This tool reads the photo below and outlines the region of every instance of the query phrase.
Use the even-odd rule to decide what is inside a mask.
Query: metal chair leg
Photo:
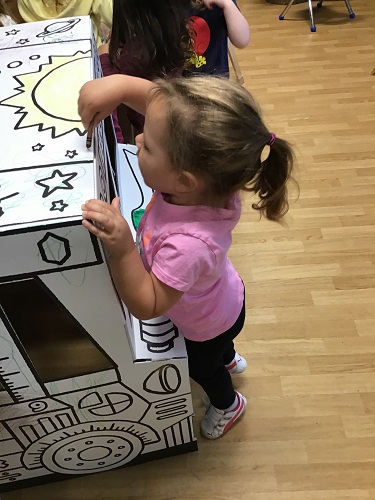
[[[313,10],[312,4],[312,0],[308,0],[309,14],[310,14],[311,28],[310,27],[311,32],[316,32],[316,27],[314,23]]]
[[[311,26],[310,28],[311,32],[316,32],[316,27],[314,21],[313,11],[312,0],[308,0],[308,5],[310,18]],[[290,0],[282,12],[279,16],[279,20],[284,20],[286,14],[292,5],[294,4],[295,0]],[[355,13],[354,13],[350,3],[350,0],[344,0],[349,13],[349,18],[354,19],[355,17]],[[323,1],[324,0],[319,0],[317,6],[318,8],[322,7]]]
[[[288,11],[292,5],[293,5],[295,0],[290,0],[288,4],[286,6],[282,12],[279,16],[279,20],[284,20],[285,15]]]
[[[344,0],[349,13],[349,17],[352,19],[356,18],[355,17],[355,13],[354,13],[349,0]]]

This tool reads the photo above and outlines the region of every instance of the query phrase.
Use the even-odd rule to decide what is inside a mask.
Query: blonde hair
[[[287,183],[291,176],[293,165],[293,153],[287,142],[279,138],[272,141],[268,158],[262,162],[261,155],[264,148],[270,141],[271,135],[262,120],[258,106],[249,92],[242,87],[226,79],[210,76],[196,76],[171,80],[158,80],[155,95],[165,97],[167,104],[167,118],[168,134],[167,149],[170,162],[176,170],[189,172],[204,179],[209,191],[209,195],[218,199],[225,199],[230,195],[240,190],[256,193],[260,199],[252,207],[271,220],[278,220],[288,211]]]

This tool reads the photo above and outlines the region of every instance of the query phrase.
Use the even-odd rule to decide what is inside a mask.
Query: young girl
[[[53,19],[57,19],[75,16],[83,16],[90,15],[92,21],[97,42],[99,43],[100,37],[100,29],[101,23],[110,27],[112,19],[112,0],[18,0],[18,7],[20,14],[24,21],[29,22]]]
[[[192,0],[193,8],[190,13],[190,31],[193,42],[193,48],[194,54],[190,62],[192,63],[191,71],[194,73],[202,73],[229,77],[228,48],[228,38],[236,48],[244,48],[248,45],[250,38],[250,31],[248,23],[238,8],[236,0]]]
[[[292,152],[287,143],[268,131],[250,94],[244,89],[225,79],[210,77],[197,77],[151,82],[126,76],[115,75],[90,82],[82,87],[79,99],[79,112],[84,126],[96,125],[122,101],[146,116],[144,133],[137,137],[139,166],[145,183],[156,192],[138,226],[137,241],[139,252],[134,244],[128,224],[121,215],[119,198],[115,198],[111,205],[99,200],[90,200],[83,205],[83,225],[103,242],[111,271],[118,293],[133,315],[141,319],[153,318],[166,313],[185,336],[190,375],[207,393],[210,403],[201,425],[201,432],[207,438],[216,439],[226,432],[245,410],[247,400],[238,392],[234,391],[230,373],[238,373],[246,369],[246,361],[235,352],[233,341],[243,327],[245,315],[244,285],[227,256],[234,230],[241,213],[240,190],[258,193],[259,201],[252,206],[271,220],[279,220],[288,208],[286,185],[292,170]],[[263,148],[269,148],[268,158],[261,162]]]
[[[181,75],[190,54],[189,49],[190,41],[187,24],[189,0],[166,0],[162,1],[148,0],[113,0],[113,18],[110,42],[98,48],[104,76],[119,73],[151,80],[158,77],[163,78],[167,76],[171,77]],[[144,117],[128,109],[128,118],[138,133],[143,129]],[[115,111],[113,118],[118,142],[123,142],[122,132],[118,124],[117,114]]]

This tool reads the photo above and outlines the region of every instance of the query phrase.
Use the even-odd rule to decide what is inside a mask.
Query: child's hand
[[[90,126],[94,128],[98,125],[100,121],[109,116],[114,109],[122,102],[123,94],[123,87],[119,82],[118,75],[109,76],[90,81],[83,85],[80,91],[78,102],[78,112],[81,118],[83,125],[87,130]]]
[[[206,7],[207,8],[211,10],[213,7],[215,5],[223,9],[229,4],[227,3],[233,3],[232,0],[201,0],[202,2]]]
[[[108,54],[109,52],[109,43],[104,43],[98,47],[98,52],[99,56],[103,54]]]
[[[121,214],[120,209],[120,200],[118,197],[113,200],[111,205],[103,201],[94,199],[87,201],[82,207],[83,210],[82,215],[84,219],[82,223],[90,232],[99,238],[102,242],[111,259],[121,260],[121,258],[134,250],[135,246],[131,232],[128,224]],[[95,225],[90,221],[96,222]]]

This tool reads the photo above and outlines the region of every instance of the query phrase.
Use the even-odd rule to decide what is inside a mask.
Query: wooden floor
[[[241,221],[235,233],[231,257],[247,285],[247,322],[236,346],[249,362],[248,372],[235,377],[235,386],[249,399],[249,408],[242,421],[219,441],[211,442],[199,437],[198,427],[203,411],[200,405],[201,389],[193,387],[199,452],[128,468],[2,495],[2,500],[115,500],[120,499],[185,500],[375,500],[375,76],[370,76],[375,64],[375,0],[351,0],[357,16],[354,21],[348,18],[344,0],[326,1],[316,16],[317,33],[310,33],[306,3],[292,7],[284,21],[277,20],[282,7],[262,0],[238,0],[251,26],[252,36],[250,47],[238,54],[247,87],[263,106],[269,129],[290,140],[295,146],[299,162],[298,175],[301,191],[286,220],[288,227],[258,220],[247,200]]]

